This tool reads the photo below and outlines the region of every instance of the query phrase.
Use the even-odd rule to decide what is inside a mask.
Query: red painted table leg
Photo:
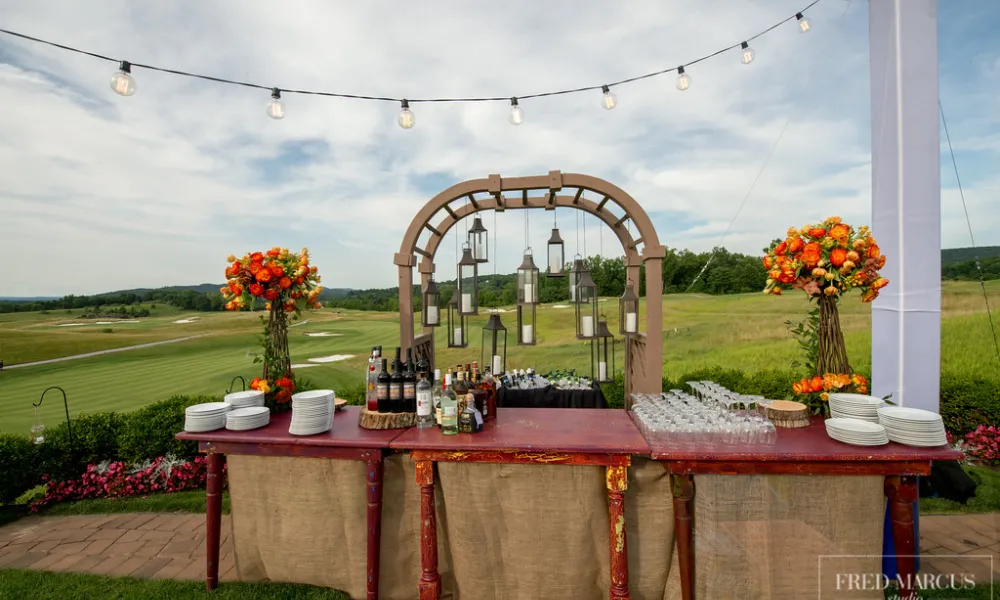
[[[692,475],[681,475],[671,474],[672,482],[675,529],[680,570],[681,588],[681,595],[683,600],[693,600],[695,596],[695,587],[694,508],[694,484]]]
[[[416,477],[421,493],[421,558],[422,574],[418,588],[420,600],[438,600],[440,596],[440,576],[437,570],[437,545],[433,461],[419,460],[416,463]]]
[[[628,581],[628,569],[626,527],[624,507],[624,493],[627,487],[627,468],[623,466],[607,466],[606,471],[606,481],[608,490],[610,525],[610,600],[630,600],[630,595]]]
[[[914,600],[916,596],[916,589],[914,585],[916,544],[914,533],[913,503],[918,500],[918,490],[915,476],[890,476],[885,479],[885,493],[889,500],[889,510],[894,540],[899,584],[899,596],[901,600]]]
[[[366,461],[367,497],[367,600],[377,600],[378,596],[382,507],[383,459],[381,450],[373,450]]]
[[[213,590],[218,586],[221,521],[222,487],[223,482],[222,467],[224,458],[222,454],[212,452],[207,455],[207,472],[206,483],[207,487],[206,504],[207,525],[206,538],[207,555],[206,572],[206,586],[208,590]]]

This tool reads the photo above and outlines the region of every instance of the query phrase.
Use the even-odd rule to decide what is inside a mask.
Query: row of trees
[[[122,292],[89,296],[83,295],[69,295],[59,299],[23,302],[0,301],[0,313],[27,312],[50,310],[90,309],[88,313],[99,312],[104,307],[112,306],[117,307],[148,303],[159,303],[168,304],[185,310],[212,311],[223,310],[225,301],[217,291],[206,292],[189,289],[159,289],[140,292]]]

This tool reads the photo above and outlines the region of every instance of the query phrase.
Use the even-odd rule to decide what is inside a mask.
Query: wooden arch
[[[445,234],[462,219],[480,211],[495,210],[573,208],[594,215],[610,227],[624,249],[627,278],[637,287],[641,268],[646,270],[646,331],[627,336],[625,386],[627,405],[631,392],[658,393],[662,387],[662,280],[661,264],[665,251],[648,216],[638,203],[622,189],[602,179],[587,175],[551,171],[548,175],[507,178],[496,175],[457,184],[436,195],[417,213],[407,230],[394,261],[398,269],[400,320],[400,346],[404,349],[413,348],[434,358],[434,328],[425,328],[420,336],[414,335],[413,284],[413,268],[418,267],[421,277],[421,290],[425,288],[435,270],[434,257]],[[597,201],[584,197],[585,191],[602,197]],[[639,237],[633,237],[629,231],[629,222]],[[425,231],[429,234],[421,248],[420,241]],[[450,206],[458,200],[461,206]],[[418,266],[417,255],[422,257]]]

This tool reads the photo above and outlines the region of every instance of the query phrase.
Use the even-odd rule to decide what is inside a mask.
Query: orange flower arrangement
[[[304,249],[298,254],[291,253],[285,248],[274,247],[265,253],[260,252],[248,253],[238,259],[231,254],[227,259],[230,264],[226,269],[227,285],[219,290],[228,301],[224,308],[234,311],[253,307],[259,298],[269,303],[279,301],[286,312],[298,312],[303,306],[322,308],[318,298],[323,288],[319,284],[321,280],[316,267],[309,264],[308,250]]]
[[[872,302],[890,281],[879,276],[879,270],[884,267],[886,260],[866,225],[856,230],[835,215],[822,222],[788,230],[786,239],[774,242],[763,257],[763,265],[769,272],[764,294],[781,295],[784,290],[803,290],[811,299],[823,296],[838,298],[851,289],[860,289],[862,302]]]
[[[806,396],[802,400],[806,400],[806,404],[813,405],[817,399],[824,403],[828,402],[830,393],[842,392],[864,394],[868,394],[868,382],[866,378],[858,374],[841,374],[827,373],[822,376],[807,377],[792,384],[794,396]]]

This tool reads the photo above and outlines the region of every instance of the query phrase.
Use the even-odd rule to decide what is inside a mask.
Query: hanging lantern
[[[569,273],[568,283],[569,285],[569,304],[578,304],[578,295],[577,290],[583,274],[586,270],[586,266],[581,257],[577,255],[573,263],[573,265]]]
[[[558,228],[554,227],[550,238],[547,243],[548,271],[547,275],[550,277],[565,277],[564,242],[560,236]]]
[[[467,347],[467,334],[465,326],[466,320],[459,310],[460,294],[459,290],[456,288],[447,306],[448,344],[448,348],[462,348]]]
[[[501,322],[499,314],[492,313],[484,327],[482,333],[481,365],[491,365],[491,372],[497,377],[506,371],[507,328]]]
[[[619,333],[624,334],[632,334],[638,332],[638,308],[639,300],[632,287],[631,281],[627,281],[624,292],[619,301]]]
[[[471,245],[473,259],[478,263],[486,263],[489,259],[489,254],[488,231],[484,226],[480,217],[477,216],[468,232],[467,242]]]
[[[603,320],[598,323],[597,335],[592,342],[592,377],[596,383],[607,383],[613,381],[615,371],[614,367],[615,339],[607,326],[607,322]]]
[[[578,285],[575,290],[577,299],[576,306],[577,339],[593,339],[595,335],[598,319],[597,287],[588,271],[583,271]]]
[[[433,277],[428,282],[422,297],[422,325],[425,327],[436,327],[440,325],[439,311],[440,295]]]
[[[478,315],[478,264],[472,253],[470,245],[467,241],[463,246],[463,255],[458,264],[458,270],[459,314],[463,316]]]
[[[522,263],[519,267],[517,273],[518,299],[518,304],[537,304],[539,301],[539,271],[533,261],[533,254],[531,248],[527,248],[524,253],[524,257]]]

